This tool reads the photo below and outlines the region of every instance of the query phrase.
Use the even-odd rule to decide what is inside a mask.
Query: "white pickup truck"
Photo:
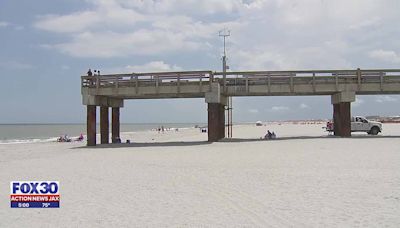
[[[351,118],[351,132],[365,132],[372,135],[376,135],[380,132],[382,132],[382,123],[374,121],[368,120],[364,117],[358,116]],[[331,132],[333,132],[334,128],[334,126],[333,122],[328,121],[326,127],[326,131]]]

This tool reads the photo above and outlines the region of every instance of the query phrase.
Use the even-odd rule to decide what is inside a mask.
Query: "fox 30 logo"
[[[11,208],[58,208],[60,203],[59,185],[59,181],[10,181],[10,198]]]

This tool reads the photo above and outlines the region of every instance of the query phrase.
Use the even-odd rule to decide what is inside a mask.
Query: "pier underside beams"
[[[87,146],[95,146],[96,144],[96,106],[94,105],[87,105]]]

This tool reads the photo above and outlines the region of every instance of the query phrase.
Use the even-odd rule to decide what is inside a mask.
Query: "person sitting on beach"
[[[276,139],[276,135],[275,132],[272,132],[271,135],[271,139]]]
[[[71,142],[72,141],[68,136],[66,133],[64,136],[64,142]]]
[[[267,140],[272,138],[272,134],[268,129],[267,132],[265,136],[264,135],[264,139],[268,139]]]
[[[76,141],[82,141],[84,138],[83,134],[81,133],[79,137],[78,137]]]

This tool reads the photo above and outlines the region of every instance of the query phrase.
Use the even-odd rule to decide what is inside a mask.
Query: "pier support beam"
[[[96,106],[100,106],[100,122],[101,144],[109,144],[109,107],[113,107],[113,125],[112,132],[113,136],[112,139],[119,137],[119,125],[120,127],[119,119],[119,108],[123,107],[124,103],[122,99],[113,98],[101,96],[96,96],[87,94],[83,94],[82,101],[83,105],[87,105],[87,130],[88,146],[96,146]],[[114,110],[116,107],[118,110]]]
[[[211,83],[211,90],[205,94],[205,99],[208,104],[208,142],[214,142],[219,140],[225,138],[225,106],[227,103],[227,98],[220,94],[221,90],[219,83]]]
[[[332,105],[333,103],[333,113],[334,131],[334,135],[344,137],[351,137],[351,102],[355,102],[355,93],[353,92],[343,92],[332,95],[331,100]]]
[[[120,141],[120,108],[118,107],[113,107],[112,110],[112,143],[119,143]]]
[[[96,144],[96,106],[94,105],[87,105],[87,146],[95,146]]]
[[[101,144],[108,144],[109,142],[109,107],[105,106],[101,106],[100,109],[100,128],[101,140]]]
[[[225,112],[224,114],[225,109],[223,104],[215,103],[208,103],[208,141],[213,142],[217,141],[225,137]]]

